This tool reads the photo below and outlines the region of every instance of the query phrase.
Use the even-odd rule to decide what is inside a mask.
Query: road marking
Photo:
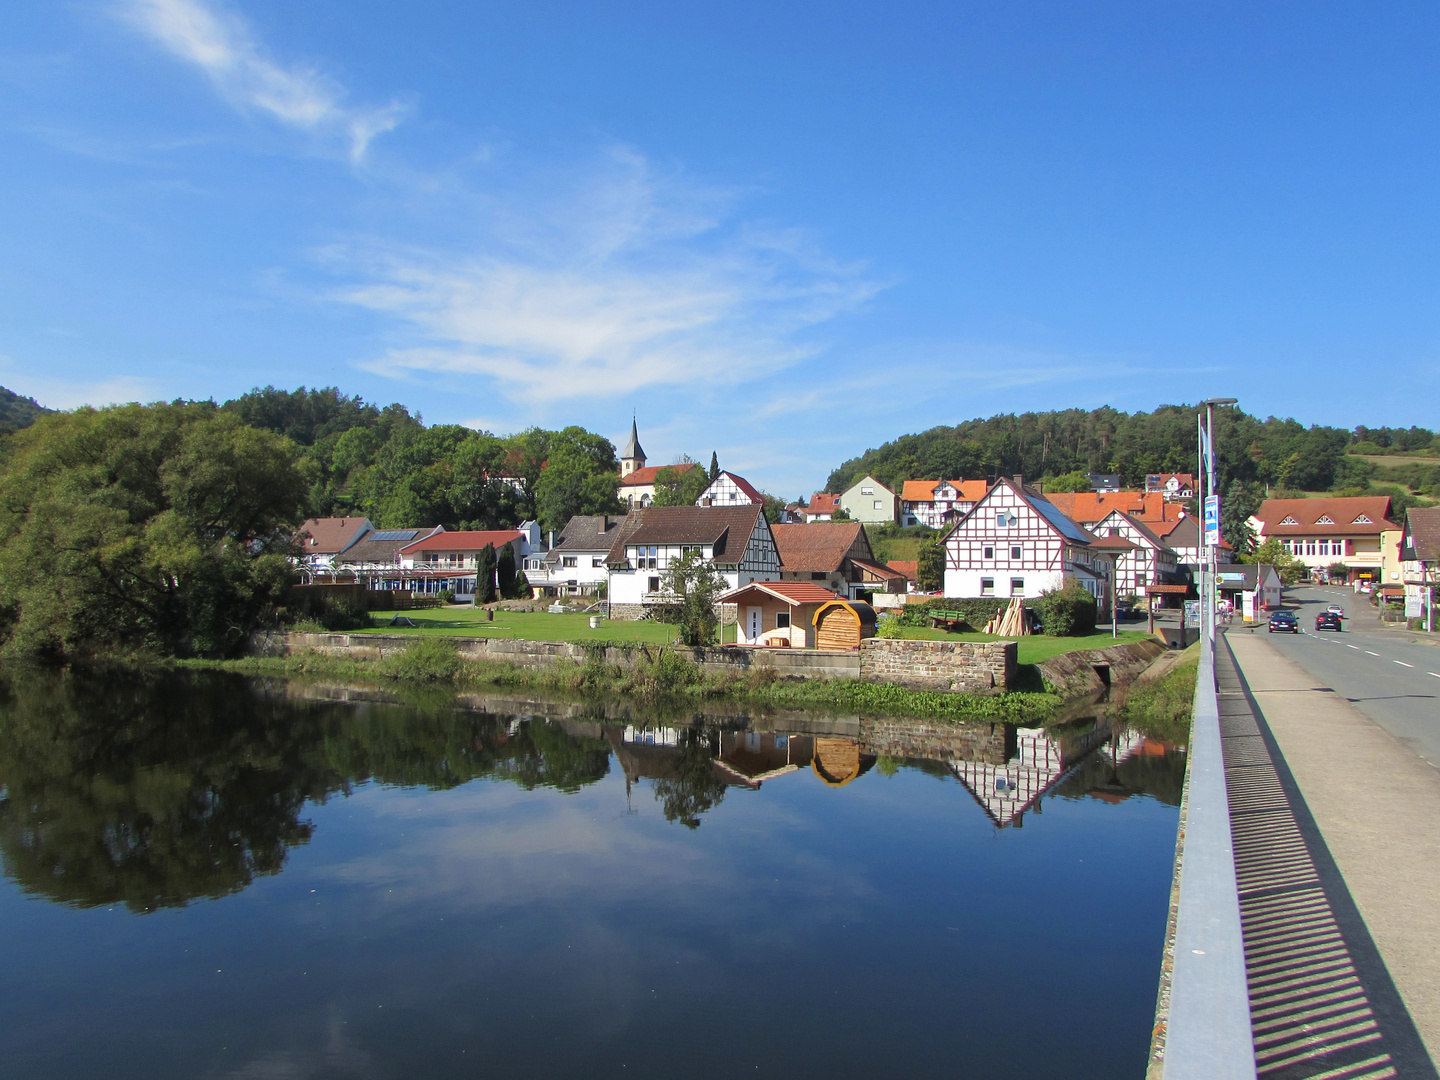
[[[1378,657],[1380,654],[1367,650],[1365,650],[1366,654]]]
[[[1432,672],[1428,672],[1426,673],[1434,677],[1440,678],[1440,673]]]
[[[1348,647],[1354,649],[1359,650],[1359,647],[1346,643],[1346,647]]]
[[[1413,668],[1414,665],[1407,663],[1403,661],[1396,660],[1392,660],[1392,662],[1402,666],[1406,666],[1408,668]]]

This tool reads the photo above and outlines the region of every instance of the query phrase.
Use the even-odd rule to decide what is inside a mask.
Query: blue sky
[[[1417,4],[898,3],[370,3],[363,0],[77,0],[9,6],[0,70],[0,383],[54,406],[182,396],[227,398],[257,385],[328,385],[497,432],[578,423],[622,441],[634,409],[653,463],[718,450],[724,465],[789,498],[820,485],[833,465],[895,435],[994,412],[1109,404],[1129,410],[1223,393],[1253,412],[1322,423],[1438,425],[1437,106],[1440,8]]]

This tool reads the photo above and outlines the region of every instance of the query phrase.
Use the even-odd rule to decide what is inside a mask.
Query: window
[[[995,550],[993,546],[987,546],[983,548],[983,558],[988,559],[993,559]]]
[[[882,502],[879,500],[875,500],[873,503],[873,509],[877,511],[882,510]]]
[[[1287,515],[1280,523],[1281,526],[1291,526],[1298,525],[1297,521],[1292,515]]]
[[[816,572],[812,571],[810,575],[812,581],[822,581],[826,579],[827,575],[825,572]]]
[[[980,583],[980,592],[982,596],[993,595],[995,590],[995,579],[982,577]]]
[[[1019,545],[1012,545],[1010,548],[1010,558],[1013,560],[1018,560],[1022,558],[1022,547]]]
[[[873,487],[862,487],[861,494],[864,495],[873,496],[875,492]]]
[[[1352,521],[1355,524],[1371,524],[1373,523],[1367,515],[1362,513]]]
[[[775,618],[775,628],[780,629],[789,628],[791,624],[791,617],[789,612],[777,612]]]
[[[996,527],[1001,529],[1009,527],[1010,521],[1006,512],[997,512],[995,520]]]
[[[604,568],[605,564],[605,560],[604,557],[592,557],[592,568]]]
[[[1307,542],[1306,547],[1306,554],[1311,555],[1316,555],[1316,542],[1312,540]]]
[[[1336,524],[1328,514],[1324,514],[1320,518],[1316,520],[1315,524],[1320,525],[1331,525]]]
[[[576,556],[562,556],[561,564],[563,568],[576,568],[578,565],[578,561]]]
[[[652,576],[648,578],[648,592],[653,593],[658,593],[660,590],[660,578],[657,576]]]
[[[1024,578],[1010,578],[1010,592],[1012,596],[1023,596],[1025,592],[1025,582]]]
[[[635,549],[636,553],[636,569],[656,569],[658,552],[657,546],[640,546]]]

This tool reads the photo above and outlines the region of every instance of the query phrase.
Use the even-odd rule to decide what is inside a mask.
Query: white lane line
[[[1392,660],[1392,662],[1405,667],[1413,669],[1414,665],[1401,661],[1397,660]]]
[[[1378,657],[1380,654],[1367,650],[1365,650],[1366,654],[1369,655]]]
[[[1346,643],[1346,647],[1348,647],[1354,649],[1358,651],[1360,647]]]
[[[1436,678],[1440,678],[1440,673],[1432,672],[1428,672],[1426,673]]]

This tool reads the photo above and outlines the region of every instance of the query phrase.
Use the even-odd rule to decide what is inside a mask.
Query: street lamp
[[[1237,405],[1238,399],[1231,397],[1203,399],[1199,404],[1205,410],[1199,440],[1200,472],[1197,478],[1198,494],[1201,498],[1203,541],[1206,553],[1205,570],[1202,574],[1203,600],[1202,617],[1207,623],[1206,636],[1213,641],[1214,629],[1214,598],[1220,519],[1219,495],[1216,491],[1215,465],[1216,453],[1213,428],[1213,413],[1215,405]]]

